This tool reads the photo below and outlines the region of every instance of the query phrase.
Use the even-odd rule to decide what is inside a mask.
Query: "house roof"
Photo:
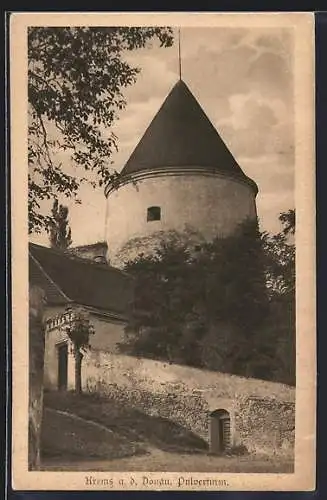
[[[107,242],[105,241],[101,241],[93,243],[81,245],[68,248],[67,252],[72,252],[76,250],[81,250],[98,249],[102,249],[107,248]]]
[[[152,121],[121,172],[122,176],[129,175],[142,171],[166,167],[200,167],[209,168],[224,174],[247,181],[256,189],[256,184],[244,174],[237,162],[191,92],[183,81],[179,80],[172,89]]]
[[[130,301],[132,297],[133,283],[131,276],[120,270],[107,265],[94,262],[57,250],[30,243],[29,248],[29,278],[31,282],[45,289],[47,300],[50,305],[56,305],[71,302],[90,307],[106,312],[125,316]]]
[[[104,260],[107,252],[107,242],[97,242],[95,243],[82,245],[68,248],[67,253],[82,257],[83,258],[94,259],[101,256]]]

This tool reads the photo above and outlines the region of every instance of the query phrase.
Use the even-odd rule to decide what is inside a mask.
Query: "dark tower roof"
[[[172,89],[130,157],[121,173],[124,176],[142,171],[165,167],[203,167],[218,171],[223,174],[245,180],[251,183],[256,187],[254,182],[247,178],[197,101],[184,82],[180,79]]]

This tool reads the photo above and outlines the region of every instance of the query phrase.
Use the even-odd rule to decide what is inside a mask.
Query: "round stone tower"
[[[163,232],[172,230],[180,232],[188,228],[200,233],[206,240],[230,235],[242,221],[248,218],[256,218],[256,205],[255,200],[258,190],[256,183],[245,175],[202,109],[184,82],[180,79],[175,85],[147,129],[122,171],[117,184],[108,186],[105,192],[107,199],[106,236],[108,247],[107,259],[113,265],[119,266],[128,258],[132,258],[149,248],[155,238]]]

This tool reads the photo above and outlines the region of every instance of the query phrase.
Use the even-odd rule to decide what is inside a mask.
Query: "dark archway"
[[[216,454],[220,454],[225,452],[231,448],[231,426],[230,415],[228,411],[223,409],[218,409],[210,414],[210,449],[212,453]]]

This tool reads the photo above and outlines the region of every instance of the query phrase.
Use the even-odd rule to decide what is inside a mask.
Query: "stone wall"
[[[105,258],[107,251],[107,246],[106,242],[99,242],[93,244],[74,247],[69,248],[67,251],[69,253],[76,256],[93,261],[96,257],[101,257]]]
[[[84,390],[99,393],[142,410],[148,414],[169,418],[197,434],[209,443],[210,439],[210,414],[217,409],[225,409],[230,413],[232,433],[232,447],[236,448],[243,444],[249,452],[271,454],[292,454],[294,441],[294,388],[280,384],[246,378],[157,361],[93,350],[83,359],[83,370]]]
[[[292,455],[294,450],[295,432],[295,410],[293,402],[281,401],[276,398],[266,397],[262,398],[253,396],[238,400],[238,408],[235,417],[237,430],[238,430],[239,441],[244,444],[249,452],[266,453]]]

